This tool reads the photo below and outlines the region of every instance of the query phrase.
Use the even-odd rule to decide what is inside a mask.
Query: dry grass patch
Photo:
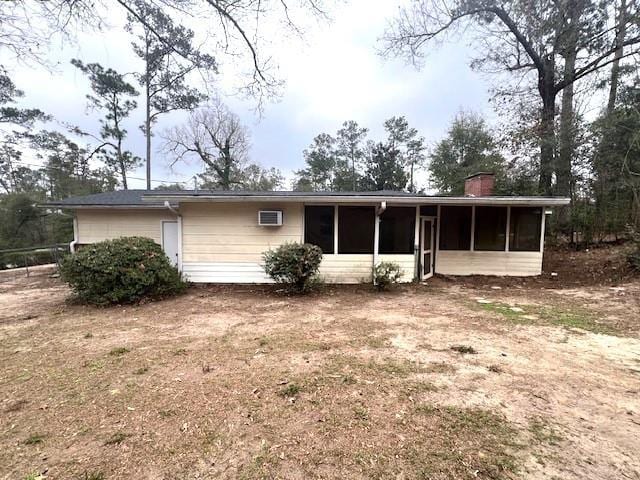
[[[554,478],[543,469],[554,464],[557,478],[616,478],[610,465],[623,465],[622,471],[633,479],[636,442],[630,415],[616,415],[622,405],[632,405],[638,375],[629,373],[637,346],[631,339],[572,336],[562,345],[553,329],[514,329],[502,320],[499,326],[457,300],[466,292],[409,286],[382,299],[367,289],[342,287],[308,297],[286,297],[253,287],[194,289],[179,298],[132,307],[94,309],[74,305],[58,309],[51,298],[21,303],[19,315],[38,314],[36,322],[9,322],[0,328],[2,365],[0,434],[0,463],[8,478],[23,480],[30,471],[46,472],[48,478],[80,480],[96,471],[106,480],[118,478],[315,479],[511,479],[530,469],[535,478]],[[14,317],[15,297],[4,298],[0,290],[0,313]],[[38,432],[47,434],[42,446],[25,447],[25,439]],[[469,344],[479,355],[458,355],[448,347]],[[505,371],[497,376],[491,366],[499,364]],[[530,466],[532,454],[545,461]],[[567,438],[559,441],[558,424]],[[90,341],[83,337],[88,330],[95,334]],[[566,441],[572,449],[557,448]],[[577,410],[587,420],[574,418]]]

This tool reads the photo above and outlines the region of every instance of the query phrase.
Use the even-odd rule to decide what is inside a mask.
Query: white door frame
[[[432,216],[421,216],[420,221],[420,279],[425,280],[432,277],[434,272],[434,255],[435,229],[436,217]],[[431,226],[430,245],[425,245],[424,230],[426,222],[430,222]],[[430,261],[431,263],[429,273],[425,274],[424,257],[426,253],[430,253]]]

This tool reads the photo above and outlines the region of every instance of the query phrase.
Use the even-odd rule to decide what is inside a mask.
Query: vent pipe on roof
[[[493,196],[495,185],[495,174],[491,172],[478,172],[465,178],[464,192],[464,196],[477,197]]]

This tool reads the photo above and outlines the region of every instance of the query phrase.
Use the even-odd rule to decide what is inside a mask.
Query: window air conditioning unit
[[[283,223],[283,212],[279,210],[260,210],[258,213],[258,222],[259,226],[281,226]]]

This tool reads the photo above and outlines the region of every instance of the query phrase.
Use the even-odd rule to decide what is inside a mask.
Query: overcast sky
[[[476,111],[491,117],[493,113],[488,103],[488,85],[485,78],[468,67],[471,51],[463,42],[446,45],[429,53],[420,72],[400,60],[383,60],[376,53],[377,39],[383,33],[386,23],[397,10],[399,2],[387,0],[353,0],[331,10],[331,23],[318,23],[308,28],[304,40],[289,38],[271,41],[267,51],[278,65],[278,77],[285,81],[280,100],[266,104],[261,118],[255,113],[256,101],[228,95],[241,81],[236,74],[238,67],[229,63],[234,59],[219,57],[221,65],[217,86],[223,100],[240,116],[251,132],[252,142],[251,160],[265,167],[277,167],[291,180],[293,170],[303,168],[303,149],[310,144],[314,136],[322,132],[334,134],[345,120],[354,120],[370,129],[370,138],[383,139],[383,120],[395,115],[404,115],[430,145],[442,138],[452,118],[462,109]],[[69,63],[71,58],[79,58],[85,62],[97,62],[122,72],[138,71],[142,67],[130,49],[131,36],[121,28],[121,16],[113,18],[111,29],[97,33],[79,34],[77,43],[70,45],[53,45],[49,57],[59,65],[55,74],[30,66],[14,66],[10,72],[16,84],[27,93],[21,104],[40,108],[53,115],[59,121],[79,125],[87,131],[99,132],[99,113],[87,111],[85,95],[89,92],[87,79]],[[161,151],[154,153],[152,180],[187,181],[201,168],[198,164],[178,165],[171,171]],[[126,146],[139,156],[144,157],[144,139],[137,126],[143,122],[143,112],[140,108],[128,122],[129,137]],[[156,128],[156,132],[182,121],[185,114],[166,115]],[[130,188],[144,188],[144,167],[133,173]],[[154,150],[160,149],[161,139],[154,137]]]

